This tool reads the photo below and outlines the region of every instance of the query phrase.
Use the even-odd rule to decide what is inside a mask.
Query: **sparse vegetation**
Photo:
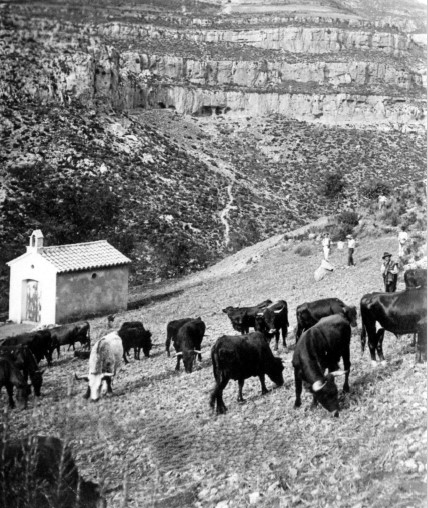
[[[304,257],[308,256],[312,254],[312,250],[310,246],[306,244],[300,244],[294,249],[294,253],[300,256]]]

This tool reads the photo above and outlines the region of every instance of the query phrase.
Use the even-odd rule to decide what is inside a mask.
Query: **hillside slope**
[[[350,395],[341,395],[342,412],[339,419],[333,419],[322,409],[310,410],[311,397],[306,393],[301,410],[293,410],[294,392],[291,364],[292,353],[280,348],[278,354],[284,361],[285,386],[261,397],[259,381],[252,377],[244,386],[245,405],[236,403],[236,382],[231,382],[225,391],[225,401],[230,411],[223,417],[216,417],[209,411],[208,400],[213,381],[209,349],[219,335],[235,332],[221,309],[228,305],[251,304],[267,298],[288,300],[291,327],[287,343],[294,344],[295,308],[302,302],[328,296],[336,296],[356,306],[364,293],[383,288],[378,266],[384,250],[396,251],[396,237],[365,238],[357,245],[355,269],[346,269],[346,251],[332,251],[332,262],[336,269],[330,276],[315,284],[312,274],[322,258],[319,245],[307,243],[312,253],[304,258],[294,251],[300,243],[277,241],[257,261],[226,277],[208,279],[170,299],[118,315],[114,324],[139,319],[152,331],[155,345],[152,358],[134,361],[123,367],[114,383],[114,396],[92,405],[82,399],[84,387],[72,381],[74,371],[84,373],[88,364],[64,352],[45,373],[42,399],[27,412],[12,411],[9,416],[10,435],[52,434],[69,440],[84,478],[99,478],[108,492],[109,507],[242,507],[251,504],[262,507],[287,506],[293,507],[314,506],[337,508],[423,506],[426,501],[426,373],[414,364],[414,349],[409,346],[410,338],[386,334],[384,344],[388,366],[370,367],[368,350],[361,357],[359,331],[353,333],[351,351]],[[208,325],[202,347],[203,361],[191,375],[174,371],[175,359],[166,357],[164,350],[166,322],[179,317],[200,315]],[[91,321],[93,341],[107,332],[104,318]],[[122,483],[126,471],[127,501],[123,500]]]
[[[426,48],[421,4],[408,0],[405,4],[359,1],[245,2],[141,1],[131,3],[100,0],[95,3],[52,1],[44,2],[8,1],[0,6],[1,55],[0,78],[0,179],[0,239],[4,247],[0,256],[1,308],[7,303],[7,271],[4,263],[22,253],[33,228],[41,228],[49,245],[106,238],[133,259],[132,285],[156,281],[204,268],[233,251],[288,231],[317,218],[369,203],[366,191],[380,179],[395,189],[426,176]],[[325,184],[333,176],[343,181],[343,189],[334,196],[326,197]]]

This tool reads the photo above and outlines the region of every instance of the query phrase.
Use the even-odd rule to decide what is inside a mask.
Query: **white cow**
[[[120,367],[123,354],[122,340],[116,332],[112,332],[103,337],[95,343],[91,350],[89,361],[89,372],[88,376],[80,376],[75,375],[76,379],[81,380],[86,380],[88,383],[87,391],[84,397],[96,401],[107,392],[112,394],[112,378]]]

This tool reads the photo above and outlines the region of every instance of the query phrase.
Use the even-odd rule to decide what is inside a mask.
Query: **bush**
[[[370,199],[377,199],[381,195],[389,196],[392,192],[390,185],[386,183],[379,180],[373,180],[359,188],[362,195]]]
[[[325,178],[325,180],[321,188],[322,193],[328,198],[331,199],[336,197],[342,192],[345,187],[345,183],[343,174],[338,171],[333,173],[328,173]]]
[[[395,227],[399,225],[400,221],[400,217],[399,216],[396,212],[391,212],[393,213],[388,214],[384,217],[385,223]]]
[[[343,241],[346,237],[347,235],[352,233],[353,227],[347,224],[342,224],[340,225],[338,224],[328,229],[328,231],[330,235],[331,241],[335,242],[339,241]]]
[[[338,215],[337,218],[338,223],[341,224],[349,225],[353,227],[357,225],[359,221],[357,212],[352,211],[344,211]]]
[[[294,253],[304,257],[308,256],[312,254],[312,250],[310,246],[302,244],[300,245],[299,245],[295,248]]]

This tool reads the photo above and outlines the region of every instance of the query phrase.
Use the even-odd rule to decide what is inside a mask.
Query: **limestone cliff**
[[[422,129],[425,124],[425,102],[426,71],[418,59],[423,52],[421,46],[408,34],[350,28],[304,27],[291,26],[244,30],[179,29],[143,24],[105,23],[98,25],[51,21],[43,18],[29,22],[25,17],[14,15],[2,22],[1,32],[5,45],[6,64],[3,70],[3,90],[12,96],[17,85],[13,70],[19,64],[15,57],[19,47],[30,62],[19,77],[21,91],[35,97],[65,101],[75,97],[87,102],[97,100],[108,101],[115,107],[130,109],[141,107],[169,107],[182,114],[239,113],[258,115],[277,113],[299,120],[389,128]],[[173,41],[180,39],[189,55],[180,55]],[[143,47],[156,45],[160,46],[149,53]],[[160,40],[171,48],[169,55]],[[123,43],[128,40],[132,43],[127,49]],[[239,47],[246,49],[239,58]],[[249,48],[260,47],[252,54]]]
[[[411,35],[397,33],[357,30],[329,27],[304,27],[294,26],[239,30],[211,30],[207,29],[181,30],[150,25],[144,26],[125,25],[120,23],[104,24],[97,32],[101,35],[126,39],[126,38],[145,37],[175,39],[187,39],[201,43],[217,43],[224,42],[250,45],[271,50],[282,50],[297,53],[313,53],[318,54],[355,49],[366,50],[373,49],[397,56],[404,54],[415,47],[415,43]]]

